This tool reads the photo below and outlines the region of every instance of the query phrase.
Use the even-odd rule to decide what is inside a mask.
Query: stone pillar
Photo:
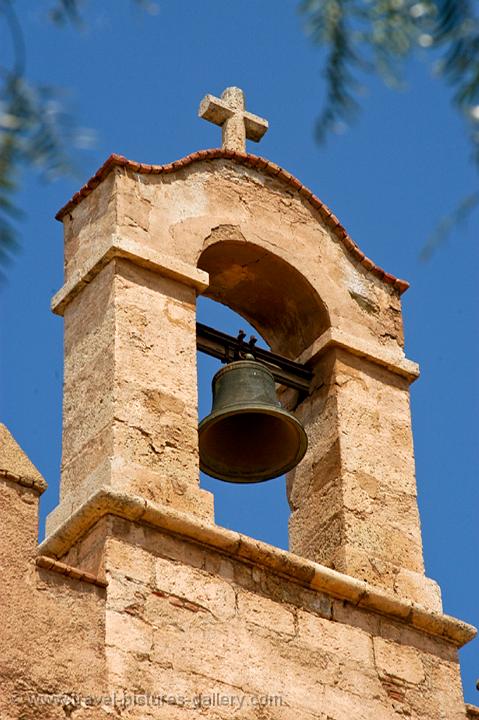
[[[195,308],[197,291],[206,287],[207,274],[125,239],[113,237],[75,272],[54,300],[54,310],[65,317],[65,358],[61,502],[48,519],[47,532],[51,533],[93,493],[105,486],[206,518],[212,518],[212,495],[199,489]]]
[[[316,388],[296,410],[309,436],[310,448],[305,459],[288,477],[288,491],[292,514],[290,518],[290,544],[293,552],[347,574],[362,579],[433,608],[440,609],[440,596],[436,583],[425,577],[416,490],[413,445],[409,400],[409,385],[413,377],[407,377],[407,368],[381,365],[375,358],[356,355],[357,349],[331,342],[326,344],[314,360]]]

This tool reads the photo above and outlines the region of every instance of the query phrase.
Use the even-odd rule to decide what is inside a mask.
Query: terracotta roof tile
[[[279,174],[282,170],[280,166],[279,167],[276,163],[270,162],[269,162],[267,166],[265,168],[268,173],[275,176]]]
[[[391,285],[401,294],[409,288],[409,283],[386,272],[367,257],[363,253],[350,237],[340,222],[327,206],[295,177],[276,164],[258,156],[227,150],[215,149],[197,151],[175,162],[164,165],[150,165],[131,161],[119,154],[112,154],[97,172],[71,199],[56,215],[57,220],[61,220],[85,197],[96,188],[114,167],[123,167],[141,174],[166,174],[180,169],[199,161],[221,159],[233,160],[241,164],[264,171],[271,175],[276,176],[295,190],[313,206],[318,211],[349,253],[367,270],[384,282]]]
[[[344,246],[350,251],[354,251],[354,250],[356,246],[352,240],[347,234],[346,236],[342,235],[341,239]]]
[[[36,557],[35,562],[37,566],[43,569],[49,570],[73,579],[89,583],[103,588],[107,586],[107,582],[106,581],[91,573],[79,569],[47,556],[41,555]]]
[[[302,184],[298,179],[291,175],[289,180],[289,184],[294,188],[297,190],[299,190],[302,186]]]
[[[375,266],[375,264],[371,259],[366,256],[365,256],[361,263],[364,268],[368,270],[372,270]]]
[[[292,174],[288,172],[281,168],[277,176],[277,177],[283,180],[290,184],[292,180],[296,180]]]
[[[311,190],[302,184],[300,188],[298,191],[300,195],[308,199],[309,200],[311,200],[314,196]]]
[[[394,286],[399,292],[401,294],[406,291],[409,287],[409,283],[405,280],[404,280],[397,278],[394,282]]]
[[[396,280],[396,277],[390,273],[384,272],[384,276],[383,278],[386,283],[390,284],[394,284]]]
[[[358,261],[362,264],[362,263],[366,256],[365,255],[360,249],[356,246],[354,250],[354,255]]]

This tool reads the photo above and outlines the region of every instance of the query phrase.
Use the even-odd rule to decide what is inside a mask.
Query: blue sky
[[[366,79],[362,116],[350,131],[333,137],[324,148],[314,141],[314,119],[320,112],[323,88],[320,53],[306,37],[296,3],[276,0],[201,0],[160,0],[157,15],[146,15],[126,0],[103,2],[100,10],[88,4],[84,30],[53,28],[47,21],[44,6],[21,0],[18,5],[27,38],[29,78],[65,88],[65,98],[80,126],[95,130],[96,140],[90,150],[72,149],[78,174],[49,184],[27,172],[17,201],[27,214],[20,226],[22,250],[8,270],[8,284],[0,289],[0,416],[47,479],[50,487],[42,499],[42,519],[57,503],[61,441],[62,321],[49,312],[50,297],[62,284],[62,229],[53,214],[113,151],[147,163],[166,163],[198,149],[220,145],[220,129],[197,118],[197,106],[205,93],[219,94],[228,85],[239,85],[246,91],[248,110],[268,118],[271,128],[260,144],[248,148],[288,169],[329,205],[365,253],[390,272],[411,282],[411,288],[403,297],[407,355],[421,364],[422,376],[412,387],[412,405],[419,498],[427,573],[441,584],[445,611],[477,625],[479,621],[477,555],[479,383],[477,369],[478,346],[477,215],[455,231],[426,264],[419,259],[420,250],[437,221],[478,185],[463,125],[450,106],[448,90],[433,75],[420,52],[406,68],[407,90],[393,93],[375,79]],[[280,546],[287,546],[287,510],[283,480],[243,489],[203,478],[203,485],[215,493],[217,522]],[[479,703],[475,682],[479,674],[479,640],[460,651],[466,700]],[[203,300],[199,304],[199,320],[233,333],[246,324],[221,307]],[[211,374],[217,366],[211,359],[199,357],[200,415],[209,412]],[[0,48],[6,38],[0,29]]]

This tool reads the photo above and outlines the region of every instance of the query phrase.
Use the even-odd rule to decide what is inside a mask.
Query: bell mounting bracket
[[[267,366],[272,373],[276,382],[291,388],[308,393],[312,378],[312,371],[305,366],[275,353],[256,346],[257,340],[256,336],[251,336],[248,342],[245,341],[246,333],[241,329],[236,337],[229,335],[201,323],[196,323],[197,349],[206,354],[219,359],[225,364],[239,360],[252,358]]]

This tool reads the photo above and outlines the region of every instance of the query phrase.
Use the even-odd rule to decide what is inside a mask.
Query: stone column
[[[309,437],[309,450],[305,460],[288,476],[288,492],[292,513],[290,519],[290,545],[293,552],[347,574],[362,579],[433,608],[440,609],[439,591],[435,582],[425,577],[416,490],[413,444],[409,400],[409,385],[414,376],[407,364],[386,366],[386,359],[358,354],[358,349],[331,341],[325,344],[314,360],[316,388],[297,410],[297,414],[304,424]]]
[[[76,269],[54,300],[54,310],[65,317],[65,359],[61,503],[48,518],[47,532],[51,533],[91,495],[104,486],[207,518],[212,518],[212,496],[199,488],[195,307],[197,291],[206,288],[207,274],[124,238],[112,236]]]

